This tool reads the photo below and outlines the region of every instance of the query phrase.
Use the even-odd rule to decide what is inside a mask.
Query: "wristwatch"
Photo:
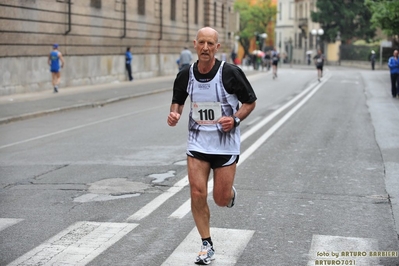
[[[234,116],[233,115],[234,123],[234,127],[235,127],[239,126],[241,121],[238,117]]]

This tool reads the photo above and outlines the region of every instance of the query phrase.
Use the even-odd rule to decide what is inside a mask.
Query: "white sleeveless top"
[[[228,155],[239,155],[240,151],[240,132],[239,127],[234,128],[228,132],[224,132],[221,126],[217,121],[223,116],[233,116],[237,111],[239,107],[239,102],[236,94],[229,94],[225,89],[222,80],[222,71],[224,62],[222,62],[215,76],[212,80],[205,82],[200,82],[195,79],[193,71],[193,64],[191,65],[189,73],[189,80],[187,90],[191,100],[191,109],[189,117],[189,133],[187,147],[187,151],[195,151],[207,154]]]

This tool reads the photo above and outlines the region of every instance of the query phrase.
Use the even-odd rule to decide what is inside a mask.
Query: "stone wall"
[[[133,74],[136,79],[155,76],[175,74],[177,70],[176,60],[181,50],[186,46],[194,53],[192,42],[199,28],[209,25],[219,31],[219,41],[229,52],[231,48],[232,38],[228,13],[232,13],[234,0],[177,0],[173,6],[172,1],[156,0],[83,0],[0,0],[0,95],[4,95],[52,89],[51,78],[47,58],[53,43],[57,43],[65,61],[65,67],[62,71],[61,87],[94,84],[126,80],[124,57],[126,47],[130,47],[133,55]]]
[[[116,82],[127,81],[127,73],[125,69],[125,59],[123,55],[117,56],[105,56],[64,56],[65,66],[61,71],[61,83],[60,87],[66,87]],[[48,57],[7,57],[5,58],[0,58],[0,95],[10,95],[10,94],[52,90],[51,75],[47,61]],[[132,63],[133,75],[135,79],[147,78],[156,76],[173,75],[177,74],[177,67],[176,60],[179,54],[151,55],[133,55],[133,61]]]

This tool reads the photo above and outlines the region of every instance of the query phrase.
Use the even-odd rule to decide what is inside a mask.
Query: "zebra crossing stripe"
[[[255,231],[251,230],[225,229],[226,228],[211,228],[212,238],[215,249],[215,260],[212,264],[220,266],[228,266],[235,265],[253,235]],[[201,239],[196,228],[193,229],[182,242],[161,266],[191,265],[194,265],[194,261],[200,249],[201,243]]]
[[[379,266],[379,258],[368,256],[369,252],[378,250],[378,243],[377,239],[334,236],[324,235],[313,235],[311,246],[309,253],[309,260],[306,266],[323,265],[362,265]]]
[[[77,222],[37,247],[28,252],[9,264],[9,266],[19,265],[17,266],[40,265],[44,266],[57,265],[85,265],[118,241],[124,236],[134,229],[139,224],[127,223],[111,223],[89,222]]]
[[[177,182],[171,187],[169,189],[158,196],[153,200],[146,205],[135,213],[129,217],[127,219],[128,222],[134,221],[138,221],[148,216],[166,201],[170,198],[176,194],[188,185],[188,176],[185,176],[185,177]]]
[[[10,226],[14,225],[24,220],[22,219],[5,218],[0,218],[0,231],[4,230],[5,229]]]

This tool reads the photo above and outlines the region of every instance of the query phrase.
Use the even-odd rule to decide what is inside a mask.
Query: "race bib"
[[[222,117],[221,108],[221,103],[219,102],[193,102],[192,105],[192,117],[196,122],[197,123],[201,125],[212,125],[216,124],[218,120]]]

